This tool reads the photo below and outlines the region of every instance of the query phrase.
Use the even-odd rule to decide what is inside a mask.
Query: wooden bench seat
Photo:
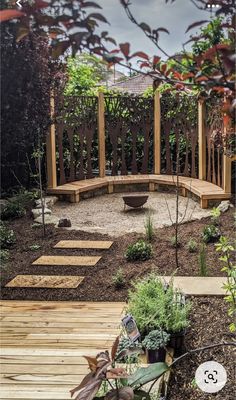
[[[176,176],[168,175],[157,175],[153,174],[147,175],[140,175],[110,176],[102,178],[95,178],[72,182],[52,188],[48,189],[48,193],[58,195],[69,195],[70,201],[73,202],[79,202],[80,198],[80,193],[87,192],[91,192],[101,188],[107,188],[108,193],[113,193],[115,185],[125,185],[148,184],[150,191],[154,191],[157,189],[157,185],[163,185],[174,186],[177,184],[177,180]],[[230,199],[231,195],[230,193],[225,193],[222,188],[209,182],[193,178],[180,176],[179,179],[179,186],[182,190],[182,195],[186,197],[189,191],[200,198],[200,203],[202,208],[208,208],[208,200],[219,200]]]

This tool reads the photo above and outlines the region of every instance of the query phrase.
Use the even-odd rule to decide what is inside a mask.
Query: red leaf
[[[153,65],[155,65],[159,63],[161,59],[161,57],[155,56],[153,58]]]
[[[40,9],[49,7],[49,3],[46,2],[42,0],[35,0],[34,2],[34,6],[32,6],[36,9]]]
[[[185,80],[191,77],[194,77],[194,74],[192,73],[187,73],[182,75],[182,79]]]
[[[195,22],[193,24],[189,25],[185,33],[186,33],[193,28],[204,24],[205,23],[209,23],[209,21],[207,20],[203,20]]]
[[[93,357],[85,356],[84,357],[87,361],[89,365],[89,367],[92,372],[96,372],[97,368],[97,358]]]
[[[122,43],[118,46],[120,46],[120,49],[123,54],[126,58],[128,58],[130,50],[130,45],[127,41],[126,43]]]
[[[151,65],[147,62],[142,62],[140,65],[140,67],[141,69],[145,67],[149,68],[150,66]]]
[[[176,71],[174,73],[174,78],[180,80],[182,80],[182,77],[180,73]]]
[[[182,84],[178,83],[176,85],[175,83],[175,87],[177,90],[181,90],[185,88],[184,87]]]
[[[91,1],[87,1],[89,2],[84,2],[79,6],[82,8],[90,7],[102,9],[102,7],[96,3]]]
[[[151,33],[151,29],[149,25],[143,22],[139,24],[140,28],[145,31]]]
[[[164,32],[168,34],[170,33],[166,28],[160,27],[162,28],[158,28],[157,27],[156,32]]]
[[[112,361],[114,361],[117,351],[119,344],[120,338],[121,337],[117,336],[115,342],[113,344],[111,351],[111,357]]]
[[[24,16],[25,14],[23,12],[13,9],[7,9],[5,10],[1,10],[0,13],[0,22],[2,22],[16,18],[20,18]]]
[[[134,53],[130,56],[133,58],[134,57],[139,57],[144,59],[149,60],[149,58],[147,54],[141,51],[139,51]]]
[[[88,15],[88,18],[93,18],[103,22],[108,23],[107,19],[101,14],[99,13],[92,13]]]
[[[205,76],[201,76],[201,77],[195,79],[196,83],[197,82],[207,81],[209,79]]]
[[[167,69],[167,64],[163,64],[162,66],[161,64],[161,72],[165,73]]]

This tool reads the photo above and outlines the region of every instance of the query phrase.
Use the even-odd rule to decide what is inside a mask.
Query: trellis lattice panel
[[[136,96],[105,96],[105,120],[106,142],[106,169],[113,175],[122,175],[142,173],[145,174],[153,171],[153,125],[154,103],[153,98],[148,98]]]
[[[223,149],[224,145],[223,141],[224,129],[224,124],[222,111],[223,105],[223,98],[212,97],[206,101],[206,120],[205,133],[207,154],[206,155],[206,179],[210,182],[222,187],[223,185]]]
[[[166,93],[161,95],[161,173],[168,174],[176,174],[178,168],[179,174],[196,178],[198,177],[198,108],[197,99],[196,97],[181,93],[176,94],[170,93]]]
[[[98,171],[98,146],[97,123],[98,101],[96,96],[65,97],[61,101],[57,101],[56,106],[56,116],[55,120],[56,134],[57,161],[58,179],[59,184],[94,177],[94,171]]]

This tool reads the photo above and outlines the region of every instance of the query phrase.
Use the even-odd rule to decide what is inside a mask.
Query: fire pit
[[[147,195],[143,195],[135,194],[137,195],[131,194],[133,195],[125,195],[123,196],[124,206],[124,210],[126,206],[126,205],[133,208],[139,208],[143,206],[147,201],[149,196]]]

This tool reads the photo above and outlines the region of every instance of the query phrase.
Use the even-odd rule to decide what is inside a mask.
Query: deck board
[[[97,263],[101,258],[100,256],[41,256],[32,263],[32,265],[49,266],[90,266],[95,266]]]
[[[77,288],[83,280],[85,278],[82,276],[68,276],[42,275],[18,275],[5,285],[5,287],[16,287],[45,288],[49,288],[53,289],[58,288]]]
[[[102,349],[109,349],[114,339],[119,332],[120,321],[125,303],[63,302],[11,301],[0,301],[2,320],[1,330],[2,336],[2,346],[0,358],[1,364],[1,372],[0,376],[1,388],[0,398],[4,400],[8,399],[41,400],[66,400],[71,398],[69,391],[81,382],[84,375],[88,372],[87,365],[83,355],[95,355]]]
[[[108,249],[112,246],[113,242],[111,241],[101,241],[81,240],[62,240],[55,245],[54,248],[71,249],[101,249],[103,250]]]

